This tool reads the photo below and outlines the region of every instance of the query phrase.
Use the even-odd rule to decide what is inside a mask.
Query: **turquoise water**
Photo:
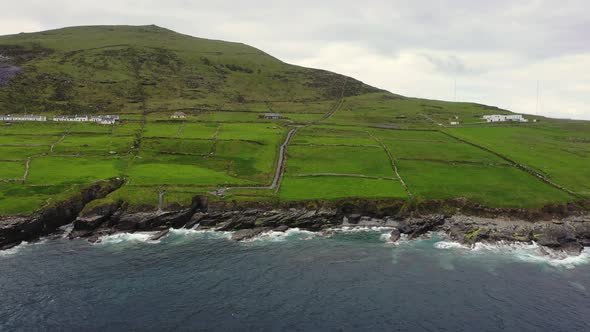
[[[267,234],[249,242],[237,243],[229,240],[230,233],[175,231],[159,241],[151,242],[148,234],[124,234],[108,237],[100,244],[93,245],[81,240],[57,239],[28,244],[0,253],[0,330],[240,330],[271,330],[301,331],[324,330],[467,331],[590,331],[590,258],[587,252],[578,257],[542,255],[539,247],[510,245],[463,247],[434,234],[431,238],[394,244],[387,242],[387,229],[360,230],[350,229],[327,236],[296,230]]]

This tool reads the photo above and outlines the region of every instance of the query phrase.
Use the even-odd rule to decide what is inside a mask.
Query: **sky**
[[[446,100],[475,102],[502,107],[518,113],[536,114],[560,118],[590,119],[590,3],[586,0],[446,0],[337,0],[312,1],[256,0],[241,1],[145,0],[21,0],[7,1],[0,5],[0,35],[46,30],[68,26],[115,24],[143,25],[154,24],[186,34],[206,38],[242,42],[258,48],[288,63],[330,70],[356,78],[368,84],[407,96]]]

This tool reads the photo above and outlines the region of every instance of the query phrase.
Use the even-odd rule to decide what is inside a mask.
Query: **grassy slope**
[[[541,122],[510,126],[481,124],[481,115],[509,112],[492,107],[470,103],[455,103],[402,97],[373,88],[353,79],[329,72],[288,65],[259,50],[243,44],[195,38],[153,26],[99,26],[68,28],[38,33],[0,36],[0,54],[10,57],[9,63],[22,68],[22,72],[0,89],[0,114],[28,112],[54,114],[114,113],[123,115],[123,122],[115,126],[57,123],[18,123],[0,128],[0,214],[29,213],[52,201],[68,195],[85,183],[115,176],[128,177],[128,184],[104,200],[127,200],[132,206],[157,205],[159,191],[165,190],[164,205],[189,204],[192,196],[223,187],[239,186],[262,187],[272,183],[279,147],[292,126],[302,126],[288,148],[285,178],[279,190],[238,188],[227,191],[226,200],[272,200],[335,199],[347,197],[388,198],[408,198],[408,193],[422,199],[465,197],[490,206],[513,207],[537,207],[545,204],[572,201],[578,198],[553,187],[512,165],[511,161],[521,163],[580,196],[590,196],[590,176],[586,166],[590,164],[590,126],[587,122],[554,120],[538,118]],[[257,117],[263,112],[282,112],[288,119],[267,120]],[[189,115],[185,120],[170,120],[170,113],[181,109]],[[456,115],[465,126],[459,128],[444,128]],[[392,160],[408,188],[403,187],[392,165]],[[23,178],[27,158],[30,166],[30,172]]]

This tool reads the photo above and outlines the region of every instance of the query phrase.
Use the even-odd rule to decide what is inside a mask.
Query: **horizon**
[[[89,2],[51,1],[59,7],[67,8],[68,16],[47,18],[48,3],[42,5],[26,0],[0,13],[0,35],[42,31],[75,26],[106,25],[155,25],[184,34],[202,38],[239,42],[255,47],[290,64],[323,69],[353,77],[373,86],[410,97],[493,105],[520,114],[539,115],[555,118],[590,120],[590,112],[586,105],[590,104],[590,78],[580,74],[590,71],[590,51],[581,32],[590,27],[590,23],[582,14],[587,5],[579,1],[554,9],[548,1],[529,1],[523,4],[469,4],[460,0],[448,1],[440,13],[433,14],[432,6],[397,1],[393,4],[382,1],[373,1],[371,10],[356,10],[348,2],[335,9],[321,4],[312,9],[299,5],[296,12],[291,4],[282,3],[271,9],[262,5],[244,7],[224,1],[216,5],[175,1],[164,5],[152,0],[139,10],[129,1],[120,1],[110,7],[102,3],[99,7]],[[464,18],[475,13],[483,15],[476,22]],[[325,22],[326,16],[335,18],[335,22]],[[298,19],[303,16],[306,23],[303,27]],[[550,8],[555,15],[547,16],[546,10]],[[512,24],[497,24],[506,19]],[[537,103],[537,81],[540,97]]]

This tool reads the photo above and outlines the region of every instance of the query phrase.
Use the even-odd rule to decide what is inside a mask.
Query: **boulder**
[[[149,240],[152,241],[157,241],[169,234],[170,230],[169,229],[165,229],[165,230],[160,231],[153,235]]]
[[[394,228],[390,234],[390,241],[395,242],[396,242],[401,238],[401,234],[399,229],[395,228]]]
[[[231,239],[237,241],[241,241],[249,239],[254,237],[266,231],[268,231],[268,228],[254,228],[250,229],[245,229],[239,230],[233,233]]]

